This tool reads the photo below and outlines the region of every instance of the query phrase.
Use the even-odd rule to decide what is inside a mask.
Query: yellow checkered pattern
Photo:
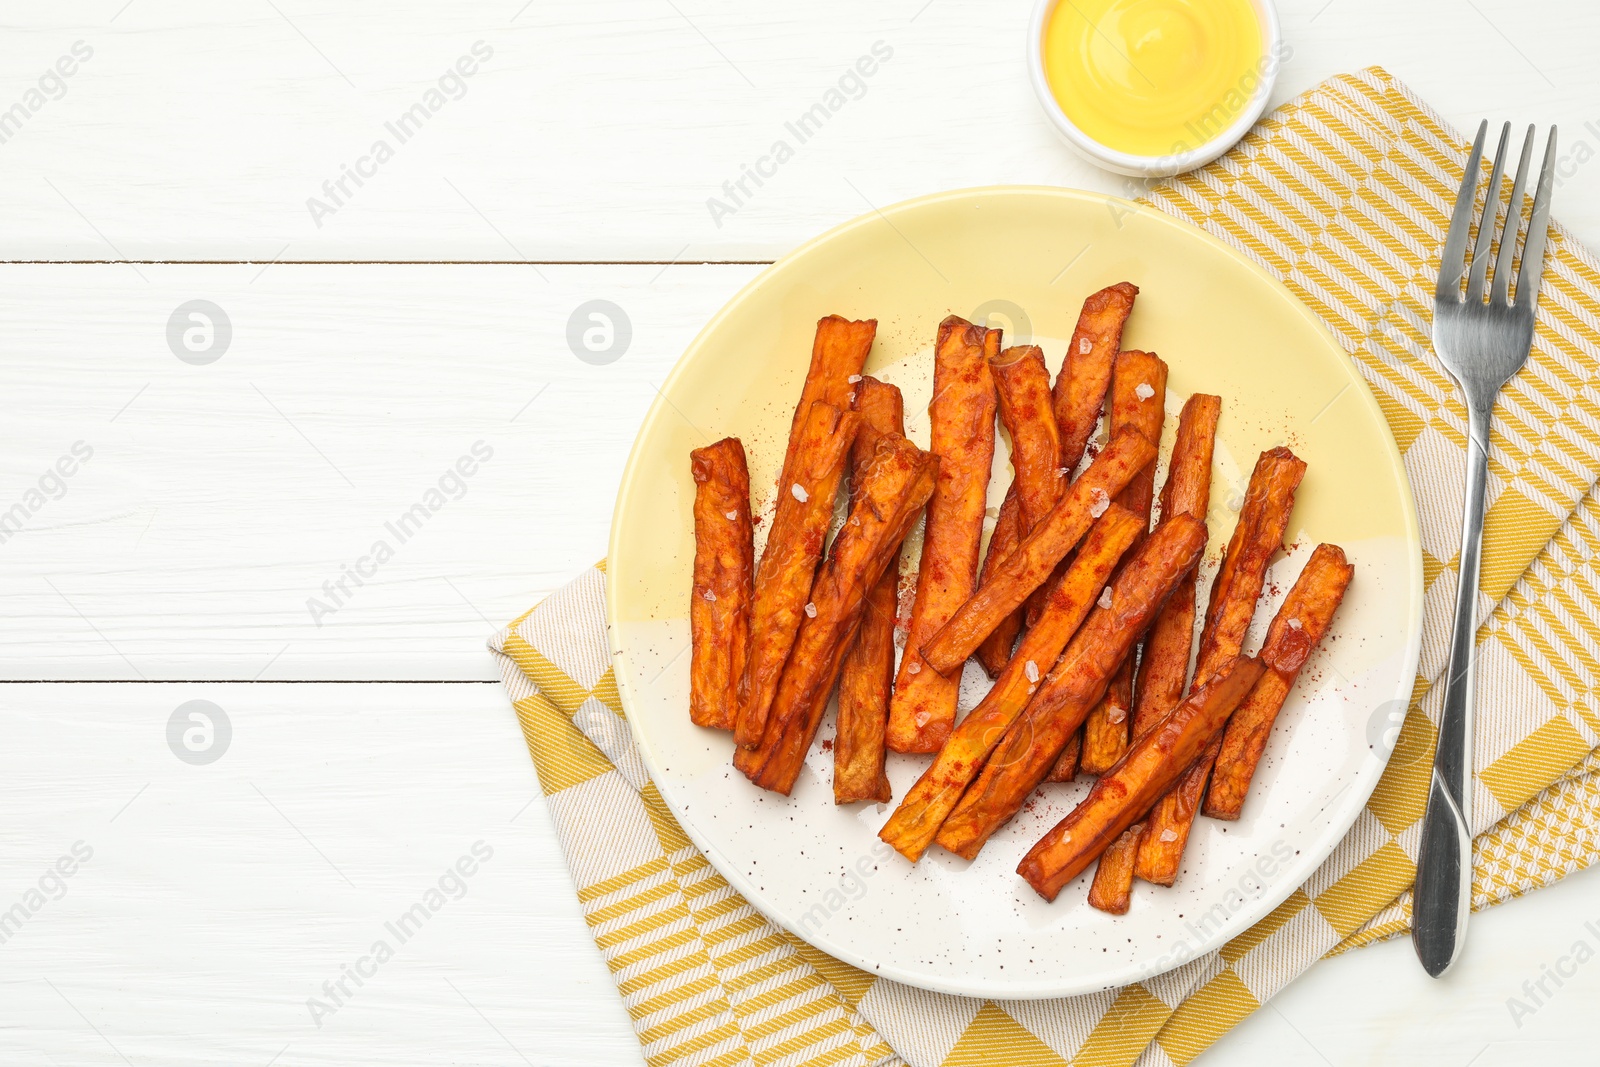
[[[1261,262],[1318,313],[1357,361],[1398,438],[1420,510],[1427,586],[1422,660],[1411,706],[1387,772],[1350,833],[1313,877],[1270,916],[1216,952],[1135,986],[1045,1002],[989,1002],[929,993],[866,974],[821,953],[769,924],[707,864],[666,809],[634,750],[606,651],[602,571],[593,569],[519,619],[493,641],[595,941],[608,961],[651,1066],[871,1064],[1159,1067],[1186,1063],[1321,957],[1404,932],[1439,706],[1432,684],[1444,667],[1465,451],[1465,410],[1428,342],[1436,259],[1466,153],[1465,142],[1381,69],[1330,80],[1269,116],[1222,161],[1153,190],[1145,203],[1195,223]],[[1600,565],[1600,508],[1591,492],[1600,463],[1600,267],[1558,226],[1552,232],[1533,354],[1497,408],[1481,605],[1475,792],[1475,908],[1487,907],[1590,865],[1600,847]]]

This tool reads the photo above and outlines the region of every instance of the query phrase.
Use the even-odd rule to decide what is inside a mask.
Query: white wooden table
[[[935,190],[1008,181],[1125,190],[1054,142],[1023,78],[1024,0],[896,0],[871,7],[837,0],[769,9],[711,0],[339,4],[326,0],[64,0],[8,10],[0,40],[0,293],[0,586],[8,606],[0,619],[0,1062],[22,1064],[638,1063],[637,1045],[579,916],[519,734],[482,645],[488,633],[603,553],[613,494],[634,429],[678,353],[710,314],[776,255],[869,208]],[[1513,1020],[1505,1001],[1581,940],[1600,948],[1600,875],[1584,875],[1477,919],[1465,961],[1443,984],[1424,979],[1402,941],[1325,962],[1206,1055],[1215,1064],[1511,1064],[1583,1050],[1600,965],[1584,965],[1532,1016]],[[1285,0],[1281,100],[1336,72],[1381,62],[1463,128],[1485,116],[1560,123],[1568,146],[1556,213],[1600,247],[1600,141],[1599,8],[1493,0]],[[706,205],[874,44],[893,53],[848,105],[732,213],[716,219]],[[445,908],[320,1019],[307,1010],[399,915],[477,848]],[[567,343],[568,317],[594,298],[623,308],[632,338],[611,363],[581,361]],[[222,707],[232,734],[213,763],[189,764],[168,745],[169,719],[191,699]],[[374,541],[435,489],[441,502],[381,567],[362,562]],[[209,301],[216,331],[183,338],[189,301]],[[448,473],[477,450],[471,478]]]

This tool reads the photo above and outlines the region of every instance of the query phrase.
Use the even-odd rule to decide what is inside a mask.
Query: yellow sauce
[[[1089,137],[1114,150],[1148,157],[1175,154],[1196,149],[1230,127],[1246,109],[1272,59],[1265,55],[1260,21],[1249,0],[1061,0],[1047,23],[1042,44],[1045,74],[1055,98],[1068,118]]]

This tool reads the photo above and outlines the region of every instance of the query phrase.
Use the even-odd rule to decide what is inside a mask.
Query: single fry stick
[[[885,743],[898,752],[936,752],[954,725],[960,686],[959,663],[950,673],[926,668],[919,650],[924,641],[944,625],[952,613],[971,597],[977,583],[982,528],[995,443],[997,398],[988,359],[999,352],[1000,334],[951,315],[940,324],[936,342],[933,397],[930,403],[930,451],[940,457],[937,488],[927,508],[922,553],[908,634],[892,697]]]
[[[840,671],[842,658],[866,609],[868,595],[894,557],[909,527],[934,490],[940,460],[895,434],[879,435],[873,457],[862,473],[850,511],[813,586],[804,619],[775,696],[759,749],[736,748],[734,765],[759,786],[788,795],[798,777]]]
[[[1027,345],[1008,348],[990,362],[998,397],[1000,420],[1012,439],[1011,455],[1020,505],[1022,531],[1029,532],[1057,503],[1066,482],[1061,470],[1060,431],[1053,413],[1050,380],[1041,348]]]
[[[988,582],[997,568],[1018,546],[1022,539],[1020,501],[1014,480],[1003,501],[993,530],[980,574],[979,587]],[[1022,627],[1023,620],[1020,612],[1012,612],[980,645],[975,655],[981,665],[991,678],[996,678],[1008,663]]]
[[[1236,526],[1211,590],[1195,674],[1201,680],[1214,671],[1221,663],[1238,655],[1253,617],[1269,563],[1282,546],[1297,490],[1307,465],[1282,445],[1261,454],[1254,468]]]
[[[693,509],[696,546],[690,607],[691,638],[690,717],[694,725],[732,730],[738,719],[738,690],[748,650],[754,567],[753,536],[746,455],[739,439],[730,437],[691,452],[691,469],[697,487]]]
[[[1080,762],[1080,770],[1093,775],[1104,773],[1127,749],[1134,684],[1134,672],[1138,650],[1136,645],[1111,677],[1105,692],[1090,711],[1083,724],[1083,740]]]
[[[1262,665],[1254,659],[1223,660],[1216,672],[1125,754],[1124,758],[1095,784],[1086,798],[1028,851],[1016,870],[1045,900],[1054,900],[1060,889],[1088,867],[1125,829],[1132,825],[1193,761],[1262,673]]]
[[[1082,728],[1071,735],[1045,780],[1055,783],[1063,783],[1075,780],[1079,770],[1082,742]]]
[[[1060,430],[1054,414],[1050,380],[1041,348],[1028,345],[1009,348],[991,363],[1000,400],[1000,418],[1012,441],[1011,459],[1015,472],[1014,482],[1020,505],[1019,534],[1024,537],[1044,518],[1059,499],[1067,481],[1061,458]],[[1013,612],[998,630],[1021,629],[1025,612]],[[1042,585],[1031,598],[1032,615],[1036,618],[1046,586]]]
[[[1342,600],[1354,571],[1339,546],[1323,543],[1316,548],[1271,623],[1259,657],[1268,669],[1228,722],[1205,800],[1204,813],[1214,818],[1237,820],[1274,722],[1307,657],[1325,635],[1333,615]]]
[[[1298,485],[1306,467],[1288,448],[1280,446],[1261,454],[1253,471],[1238,522],[1213,583],[1194,673],[1196,684],[1203,683],[1223,663],[1239,654],[1264,583],[1267,566],[1282,544]],[[1136,876],[1157,884],[1170,885],[1176,880],[1182,855],[1220,745],[1220,730],[1199,758],[1151,811],[1135,868]]]
[[[997,567],[993,577],[950,617],[948,623],[921,646],[922,660],[940,672],[955,672],[998,624],[1049,578],[1056,565],[1085,534],[1091,523],[1111,505],[1113,499],[1141,467],[1154,459],[1157,447],[1140,433],[1130,430],[1115,436],[1090,467],[1066,491],[1058,503],[1024,540],[1015,552]]]
[[[1139,840],[1144,828],[1143,824],[1135,823],[1122,833],[1100,856],[1088,895],[1088,903],[1098,910],[1117,915],[1126,914],[1130,906],[1133,871]]]
[[[1130,283],[1120,282],[1092,294],[1085,301],[1053,390],[1053,401],[1062,441],[1062,465],[1070,469],[1076,466],[1083,456],[1100,416],[1102,406],[1112,379],[1114,359],[1120,348],[1121,335],[1139,289]]]
[[[1165,418],[1165,404],[1168,368],[1164,361],[1153,353],[1131,350],[1117,355],[1110,397],[1112,434],[1128,426],[1137,429],[1152,441],[1159,441]],[[1149,514],[1154,495],[1155,464],[1152,462],[1140,471],[1119,496],[1119,502],[1133,510]]]
[[[1187,683],[1196,609],[1196,571],[1190,570],[1168,598],[1144,642],[1139,667],[1132,736],[1136,743],[1182,700]],[[1220,397],[1195,393],[1185,402],[1179,420],[1167,476],[1161,492],[1161,520],[1185,513],[1204,521],[1208,511],[1215,434],[1220,415]],[[1090,895],[1091,905],[1116,914],[1124,914],[1130,901],[1136,855],[1144,823],[1139,823],[1108,848],[1097,869]]]
[[[865,800],[885,802],[891,799],[891,787],[884,769],[885,752],[884,735],[895,664],[894,632],[897,609],[899,572],[897,551],[868,596],[866,610],[842,662],[839,681],[837,730],[834,745],[834,795],[836,805]],[[860,491],[860,483],[876,450],[878,434],[904,434],[903,400],[899,389],[867,376],[856,387],[855,409],[863,420],[852,449],[853,495]]]
[[[860,375],[875,338],[876,319],[854,321],[830,315],[818,320],[808,372],[792,421],[785,457],[778,483],[780,491],[793,481],[789,472],[801,443],[805,416],[814,402],[822,401],[842,411],[852,407],[849,396],[854,384],[848,379]]]
[[[1151,622],[1162,603],[1183,573],[1193,566],[1205,546],[1205,526],[1190,516],[1179,516],[1157,529],[1129,557],[1023,713],[1013,722],[978,776],[938,831],[936,843],[962,857],[972,859],[992,833],[1009,820],[1048,773],[1068,739],[1103,692],[1113,672]]]
[[[845,804],[866,800],[888,802],[893,796],[886,772],[884,734],[895,665],[894,630],[899,578],[897,562],[892,557],[881,578],[869,593],[865,611],[841,666],[838,699],[838,725],[834,746],[834,803]]]
[[[878,834],[881,838],[912,861],[919,859],[992,750],[1038,688],[1041,676],[1054,665],[1071,637],[1090,612],[1117,563],[1139,532],[1139,520],[1114,503],[1092,528],[1072,564],[1051,588],[1038,623],[1023,636],[1016,653],[982,702],[963,720]]]
[[[1124,282],[1099,290],[1086,299],[1053,389],[1053,403],[1061,432],[1062,468],[1069,477],[1083,459],[1100,418],[1113,377],[1114,360],[1119,350],[1122,331],[1138,291],[1137,286]],[[1025,622],[1031,625],[1037,613],[1037,605],[1030,604],[1025,614]]]
[[[740,689],[740,712],[735,734],[738,745],[751,748],[761,740],[771,702],[795,638],[832,519],[835,499],[860,416],[819,400],[813,404],[801,430],[800,442],[788,479],[780,490],[766,545],[756,571],[752,611],[750,649]]]
[[[1164,606],[1143,646],[1133,718],[1133,736],[1138,739],[1182,700],[1186,684],[1196,616],[1195,573],[1188,573]],[[1186,401],[1180,415],[1167,478],[1161,493],[1161,519],[1186,513],[1204,521],[1208,513],[1212,463],[1221,405],[1220,397],[1196,393]]]
[[[1152,441],[1159,442],[1164,422],[1167,366],[1158,356],[1143,351],[1126,351],[1117,355],[1110,394],[1110,425],[1113,433],[1126,428],[1136,429]],[[1113,677],[1106,692],[1085,721],[1081,768],[1091,774],[1103,773],[1119,759],[1128,746],[1134,695],[1135,652],[1130,654]],[[1148,522],[1154,493],[1155,461],[1140,470],[1118,496],[1118,501]]]

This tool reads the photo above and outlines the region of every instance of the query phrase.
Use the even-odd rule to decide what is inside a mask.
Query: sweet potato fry
[[[1155,459],[1155,445],[1136,431],[1129,430],[1114,437],[1089,468],[1069,487],[1057,504],[975,594],[953,614],[943,628],[921,646],[922,659],[940,673],[955,673],[990,632],[1048,579],[1058,563],[1083,536],[1091,524],[1141,467]]]
[[[797,483],[807,493],[813,488],[802,475],[811,460],[827,457],[829,470],[840,445],[847,451],[855,431],[840,423],[834,431],[847,440],[829,442],[819,450],[819,437],[807,427],[818,401],[840,412],[850,411],[851,378],[860,374],[875,338],[876,319],[855,321],[831,314],[818,320],[810,363],[795,411],[778,482],[778,507],[757,574],[757,596],[746,676],[740,680],[740,711],[735,731],[736,743],[750,748],[759,742],[773,694],[798,626],[798,609],[810,587],[802,573],[814,575],[830,518],[839,477],[830,477],[831,487],[824,486],[826,501],[804,509],[798,529],[782,522],[784,506]],[[822,536],[812,538],[820,519]]]
[[[1164,421],[1167,366],[1158,356],[1142,351],[1124,351],[1116,357],[1110,394],[1110,425],[1113,433],[1126,428],[1136,429],[1152,441],[1159,441]],[[1133,698],[1136,651],[1118,668],[1105,693],[1086,719],[1080,764],[1084,771],[1100,775],[1118,760],[1128,745]],[[1140,470],[1118,496],[1118,502],[1148,521],[1153,499],[1155,461]]]
[[[1056,426],[1061,427],[1061,469],[1071,476],[1088,449],[1109,391],[1114,363],[1122,343],[1122,330],[1140,287],[1128,282],[1120,282],[1090,295],[1084,302],[1056,380],[1051,400],[1056,410]],[[1031,626],[1038,615],[1038,605],[1027,605],[1026,622]],[[1066,564],[1055,567],[1058,578]]]
[[[749,652],[740,689],[740,713],[735,735],[738,745],[752,748],[762,737],[773,696],[796,636],[832,518],[836,495],[860,417],[853,412],[843,411],[824,401],[814,402],[801,429],[800,444],[777,502],[776,509],[755,577]]]
[[[1046,781],[1058,783],[1072,782],[1078,775],[1082,742],[1082,728],[1071,735],[1051,769]]]
[[[1253,471],[1240,515],[1212,588],[1194,674],[1197,684],[1205,681],[1221,665],[1239,654],[1264,583],[1266,566],[1281,547],[1297,488],[1306,467],[1288,448],[1281,446],[1262,453]],[[1172,789],[1154,806],[1141,843],[1135,870],[1136,876],[1161,885],[1172,885],[1220,745],[1220,730]]]
[[[730,437],[691,452],[691,469],[697,487],[693,509],[696,546],[690,607],[691,638],[690,717],[694,725],[732,730],[738,719],[738,688],[748,650],[754,559],[748,471],[744,449],[739,439]]]
[[[1062,467],[1070,475],[1082,460],[1099,421],[1113,377],[1114,360],[1119,350],[1122,330],[1138,291],[1131,283],[1122,282],[1094,293],[1085,302],[1053,390],[1053,403],[1061,433]],[[1025,615],[1026,624],[1031,625],[1037,614],[1037,605],[1030,603]],[[1059,576],[1063,567],[1059,565],[1054,573]]]
[[[938,750],[954,725],[960,684],[959,668],[949,675],[925,668],[919,649],[924,641],[943,626],[955,610],[971,597],[977,580],[983,520],[995,444],[997,398],[988,360],[999,351],[1000,334],[951,315],[940,324],[935,352],[934,391],[930,406],[930,451],[940,457],[938,484],[927,508],[921,562],[906,645],[897,674],[886,734],[887,747],[899,752],[930,752]]]
[[[1042,896],[1049,901],[1134,823],[1192,762],[1259,677],[1263,668],[1257,660],[1236,658],[1222,662],[1206,684],[1199,686],[1143,739],[1136,741],[1121,761],[1097,782],[1085,799],[1028,851],[1016,870]]]
[[[1164,605],[1144,642],[1139,664],[1132,734],[1133,741],[1138,741],[1183,698],[1194,634],[1196,574],[1193,569],[1182,578]],[[1196,393],[1186,401],[1180,415],[1167,477],[1161,492],[1161,514],[1163,521],[1175,514],[1188,514],[1203,521],[1207,516],[1215,434],[1220,414],[1220,397]],[[1089,901],[1094,907],[1124,915],[1130,901],[1136,855],[1144,823],[1138,824],[1108,848],[1096,871]]]
[[[1165,402],[1168,368],[1164,361],[1153,353],[1131,350],[1120,353],[1116,360],[1110,396],[1111,415],[1110,424],[1112,434],[1126,427],[1136,428],[1152,441],[1159,441],[1165,418]],[[1119,496],[1119,502],[1137,513],[1141,510],[1148,517],[1154,494],[1155,464],[1152,462],[1140,471]]]
[[[841,666],[838,697],[838,724],[834,747],[834,803],[845,804],[866,800],[886,802],[893,796],[885,768],[884,733],[895,664],[894,630],[899,577],[897,564],[892,557],[881,578],[869,593],[865,611]]]
[[[1212,586],[1195,672],[1197,679],[1207,677],[1222,662],[1238,655],[1254,614],[1269,563],[1282,546],[1297,489],[1307,466],[1286,447],[1281,446],[1262,453],[1252,473],[1238,522]]]
[[[1323,637],[1355,571],[1339,547],[1323,543],[1315,549],[1269,627],[1259,658],[1267,666],[1264,675],[1228,721],[1206,796],[1204,813],[1216,819],[1237,820],[1274,722],[1304,662]]]
[[[972,859],[991,834],[1012,817],[1053,766],[1067,740],[1101,696],[1113,672],[1148,626],[1181,575],[1194,565],[1205,545],[1205,526],[1190,516],[1179,516],[1158,528],[1128,559],[1024,711],[1010,726],[976,779],[947,818],[934,840],[944,848],[965,858]]]
[[[1133,718],[1133,736],[1141,736],[1181,701],[1187,681],[1195,617],[1195,573],[1188,573],[1164,606],[1143,646]],[[1186,401],[1180,415],[1167,477],[1161,493],[1161,519],[1186,513],[1204,521],[1208,513],[1212,463],[1221,404],[1220,397],[1196,393]]]
[[[1040,347],[1028,345],[1009,348],[991,363],[1000,400],[1000,418],[1012,441],[1011,457],[1020,508],[1019,534],[1025,537],[1058,501],[1067,481],[1061,460],[1060,431],[1054,415],[1049,374]],[[1014,611],[1000,630],[1020,628],[1023,616]],[[1044,585],[1031,598],[1032,614],[1036,618],[1043,595]]]
[[[998,397],[1000,421],[1009,433],[1024,535],[1046,516],[1059,499],[1065,482],[1060,463],[1060,432],[1052,410],[1050,381],[1041,348],[1029,345],[1008,348],[990,362]]]
[[[1091,294],[1085,301],[1053,390],[1053,402],[1061,434],[1063,467],[1072,468],[1081,460],[1098,421],[1113,374],[1113,361],[1120,348],[1121,335],[1139,289],[1130,283],[1121,282]]]
[[[1051,587],[1038,623],[1022,638],[1017,651],[983,701],[962,720],[923,775],[907,793],[878,836],[914,862],[921,856],[992,750],[1038,688],[1041,674],[1048,671],[1093,607],[1117,563],[1140,530],[1138,519],[1114,503],[1091,529],[1071,566]]]
[[[979,579],[979,587],[988,582],[999,565],[1015,550],[1022,540],[1020,501],[1014,480],[1002,503],[983,563]],[[1009,661],[1023,622],[1021,612],[1012,612],[980,645],[975,655],[980,664],[991,678],[996,678]]]
[[[849,394],[854,386],[848,379],[861,373],[875,338],[876,319],[854,321],[830,314],[818,321],[808,371],[795,412],[778,485],[781,489],[792,483],[789,472],[801,443],[805,416],[814,402],[822,401],[842,411],[851,409]]]
[[[894,630],[896,621],[899,572],[896,551],[868,596],[867,606],[840,668],[833,786],[836,805],[864,800],[889,801],[892,789],[884,769],[884,735],[895,664]],[[904,434],[903,402],[900,389],[865,376],[856,387],[855,409],[863,421],[851,452],[853,491],[858,492],[867,467],[875,452],[878,434]]]
[[[1100,856],[1088,895],[1088,903],[1098,910],[1117,915],[1126,914],[1130,906],[1134,864],[1140,838],[1144,828],[1143,824],[1135,823],[1123,832]]]
[[[735,765],[756,784],[786,795],[792,790],[827,705],[845,651],[866,609],[868,595],[895,555],[906,532],[934,490],[939,460],[895,434],[879,436],[873,457],[864,470],[848,515],[812,588],[804,619],[778,687],[760,746],[755,750],[736,748]]]
[[[1104,693],[1086,717],[1083,727],[1083,740],[1080,758],[1080,770],[1093,775],[1104,773],[1126,749],[1131,716],[1129,710],[1132,700],[1137,646],[1113,674]]]

